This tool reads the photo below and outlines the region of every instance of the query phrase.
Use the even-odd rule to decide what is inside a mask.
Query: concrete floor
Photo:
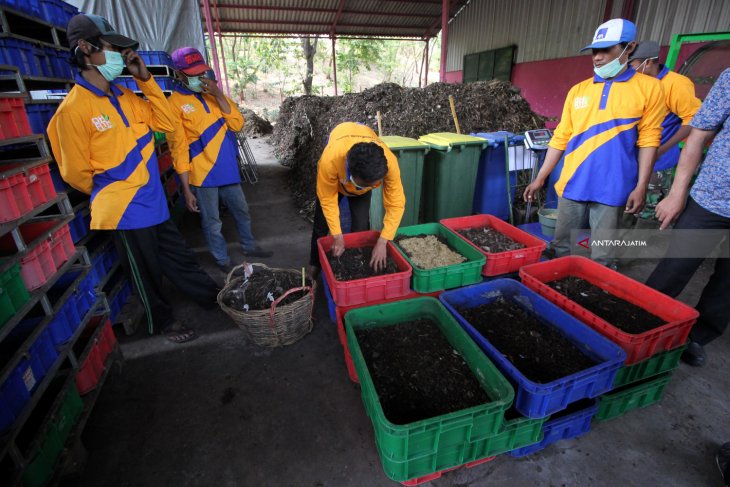
[[[320,290],[312,333],[293,346],[269,351],[249,344],[221,310],[204,311],[169,289],[179,319],[203,335],[196,342],[176,346],[159,337],[149,337],[143,330],[122,340],[126,361],[120,373],[111,374],[88,424],[84,439],[90,455],[83,475],[75,484],[81,486],[216,486],[397,486],[384,476],[375,447],[372,428],[361,403],[359,387],[348,380],[334,324],[329,319]],[[709,364],[698,369],[682,365],[676,372],[661,403],[609,422],[596,424],[589,434],[577,440],[567,440],[520,460],[505,456],[475,468],[452,471],[429,485],[438,486],[526,485],[549,486],[722,486],[713,458],[718,444],[730,440],[730,334],[708,346]],[[298,268],[306,264],[311,226],[297,214],[285,186],[286,169],[277,164],[263,140],[252,140],[252,148],[259,162],[261,182],[244,186],[253,217],[254,231],[260,244],[277,252],[267,263],[277,266]],[[187,239],[216,280],[223,279],[205,248],[195,216],[187,214],[181,226]],[[711,269],[707,263],[681,299],[694,305]],[[625,271],[640,280],[647,277],[654,264],[646,261]],[[225,228],[231,243],[237,240],[230,220]],[[240,248],[231,244],[233,258],[241,257]]]

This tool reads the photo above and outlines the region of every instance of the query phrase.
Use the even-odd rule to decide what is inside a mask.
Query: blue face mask
[[[594,66],[594,70],[595,74],[604,79],[609,79],[614,77],[620,73],[623,68],[628,64],[626,63],[621,63],[621,58],[628,47],[628,44],[617,58],[602,66],[598,67]]]
[[[187,82],[186,84],[187,88],[194,92],[199,93],[202,91],[202,84],[200,78],[200,76],[187,76]]]
[[[120,52],[104,50],[105,60],[105,64],[101,65],[87,64],[96,67],[98,70],[107,81],[112,81],[121,75],[125,65],[123,57]]]

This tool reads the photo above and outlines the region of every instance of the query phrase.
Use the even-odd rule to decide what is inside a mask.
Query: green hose
[[[120,231],[121,238],[124,244],[130,264],[133,279],[139,291],[142,302],[146,312],[148,323],[148,330],[149,334],[154,334],[154,325],[151,310],[145,288],[132,252],[127,240],[124,231]]]

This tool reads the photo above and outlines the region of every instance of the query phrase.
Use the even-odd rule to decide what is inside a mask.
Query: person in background
[[[725,487],[730,487],[730,442],[729,442],[722,445],[718,451],[716,455],[716,462],[723,478]]]
[[[543,165],[534,182],[526,187],[523,197],[531,202],[563,155],[564,165],[555,187],[559,197],[557,223],[552,247],[558,257],[569,255],[571,246],[570,232],[589,226],[592,231],[599,229],[617,229],[624,211],[634,214],[642,210],[645,202],[646,192],[661,135],[661,123],[667,114],[660,82],[647,76],[637,76],[635,70],[628,65],[628,59],[635,48],[636,25],[624,19],[613,19],[597,27],[592,43],[581,50],[591,50],[595,76],[572,87],[566,99],[561,119],[550,143]],[[609,249],[605,247],[592,247],[591,259],[612,267],[616,265]]]
[[[656,215],[661,224],[660,229],[665,229],[676,220],[674,230],[730,230],[730,69],[726,69],[719,77],[690,124],[692,128],[680,156],[675,179],[668,196],[656,206]],[[730,258],[716,258],[713,274],[703,290],[696,308],[700,316],[690,332],[690,342],[681,359],[692,366],[703,366],[707,362],[704,346],[722,335],[730,322]],[[703,262],[704,258],[670,258],[665,257],[659,263],[645,284],[672,297],[678,296]],[[705,235],[691,238],[685,233],[675,233],[670,244],[668,255],[688,255],[702,245],[709,252],[719,243]],[[700,164],[705,145],[714,137],[696,180],[690,191],[691,180]]]
[[[352,122],[338,124],[331,132],[326,146],[318,162],[317,171],[317,196],[310,251],[310,275],[315,278],[321,268],[316,240],[330,233],[334,238],[333,255],[339,257],[345,250],[345,243],[340,224],[339,201],[346,195],[352,218],[351,230],[355,232],[368,230],[371,191],[383,185],[384,225],[379,238],[373,250],[370,265],[377,270],[385,268],[387,253],[387,242],[393,239],[404,213],[405,199],[397,158],[369,127]]]
[[[175,286],[202,306],[214,307],[218,290],[214,281],[201,268],[170,217],[159,173],[152,130],[171,133],[175,128],[175,120],[163,93],[136,52],[137,42],[116,32],[106,19],[97,15],[75,15],[69,22],[67,32],[72,62],[80,71],[75,80],[75,85],[61,104],[49,124],[47,131],[53,153],[62,177],[68,184],[91,197],[91,230],[113,231],[126,250],[134,281],[147,314],[151,333],[156,329],[163,332],[169,340],[178,343],[196,339],[195,331],[185,328],[175,320],[162,292],[163,276],[167,277]],[[118,87],[110,82],[120,75],[125,65],[148,101],[143,100],[128,89]]]
[[[251,220],[246,200],[241,185],[241,179],[237,160],[238,150],[235,134],[244,127],[244,119],[235,103],[222,93],[215,81],[202,75],[210,69],[199,51],[192,47],[182,47],[171,54],[176,75],[183,85],[178,85],[168,100],[179,128],[168,137],[175,169],[179,176],[187,209],[200,214],[203,232],[209,248],[219,268],[227,274],[232,268],[226,242],[222,234],[222,224],[219,211],[219,202],[224,202],[234,219],[244,254],[251,257],[271,257],[274,252],[266,251],[257,245],[251,229]]]
[[[687,77],[672,71],[659,62],[660,45],[654,41],[642,41],[637,47],[629,58],[629,64],[638,72],[659,79],[664,91],[666,106],[669,112],[662,123],[661,143],[657,152],[657,156],[650,182],[649,191],[656,194],[655,198],[650,197],[647,201],[647,205],[654,205],[671,186],[672,170],[676,165],[679,159],[679,143],[687,138],[691,129],[689,124],[702,103],[695,95],[695,87],[693,82]]]

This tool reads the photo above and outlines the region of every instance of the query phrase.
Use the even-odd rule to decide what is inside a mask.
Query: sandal
[[[176,322],[166,328],[163,333],[168,340],[176,344],[180,344],[192,341],[198,338],[197,334],[194,330],[185,328],[180,324]]]

